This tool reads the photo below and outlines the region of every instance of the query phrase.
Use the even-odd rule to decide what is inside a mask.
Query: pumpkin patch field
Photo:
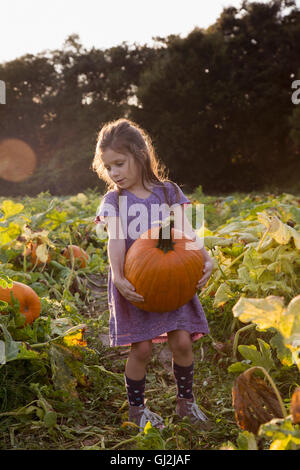
[[[108,323],[107,277],[108,271],[107,232],[96,232],[94,218],[102,196],[93,189],[73,196],[55,197],[46,192],[34,197],[0,198],[0,450],[6,450],[231,450],[300,450],[300,196],[288,194],[233,194],[229,196],[208,196],[203,194],[200,186],[189,197],[194,204],[204,203],[204,227],[197,228],[215,264],[211,278],[197,294],[207,316],[210,333],[193,344],[194,356],[194,392],[198,406],[212,421],[211,429],[204,431],[195,429],[187,418],[181,419],[175,414],[176,388],[171,366],[171,358],[167,344],[155,344],[151,361],[148,367],[145,397],[151,410],[163,416],[165,427],[160,431],[147,425],[142,433],[128,418],[128,406],[123,374],[129,349],[125,347],[109,348]],[[188,216],[193,224],[193,209],[190,204]]]

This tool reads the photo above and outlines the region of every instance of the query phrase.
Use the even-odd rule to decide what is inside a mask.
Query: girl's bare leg
[[[177,365],[185,367],[192,365],[193,359],[192,342],[190,333],[184,330],[175,330],[168,333],[168,338],[169,346],[173,356],[173,360]]]
[[[146,367],[151,358],[152,352],[152,343],[152,340],[143,341],[131,344],[131,349],[127,360],[125,368],[125,372],[126,376],[133,380],[140,380],[144,378],[146,373]]]

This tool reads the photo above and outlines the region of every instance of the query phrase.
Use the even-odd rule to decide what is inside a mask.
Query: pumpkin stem
[[[171,216],[166,219],[166,221],[162,222],[161,225],[159,232],[159,238],[158,243],[155,247],[160,249],[165,253],[174,249],[175,242],[172,240],[172,236],[171,229],[174,228],[174,214],[172,210],[170,215]]]

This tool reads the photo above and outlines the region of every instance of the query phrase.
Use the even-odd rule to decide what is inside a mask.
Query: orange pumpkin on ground
[[[2,288],[0,285],[0,300],[5,301],[11,305],[12,303],[11,297],[11,293],[13,293],[14,298],[20,302],[20,312],[26,317],[25,324],[32,324],[34,320],[40,316],[41,307],[41,303],[39,298],[35,291],[31,287],[19,282],[13,281],[13,288]]]
[[[76,245],[69,245],[60,253],[68,259],[71,259],[71,250],[73,251],[73,255],[76,261],[76,259],[82,260],[81,261],[80,266],[84,268],[85,266],[86,268],[86,263],[88,259],[88,255],[87,254],[83,249]]]
[[[175,229],[172,219],[170,223],[166,228],[166,232],[163,232],[164,228],[160,227],[153,227],[139,237],[132,245],[129,249],[126,254],[124,266],[124,273],[129,282],[134,286],[137,293],[143,296],[144,302],[132,303],[142,310],[161,313],[171,311],[180,307],[189,301],[197,292],[196,285],[203,275],[204,262],[200,249],[187,249],[186,243],[191,243],[191,239],[187,238],[183,233]],[[172,233],[170,238],[163,237],[163,233]]]

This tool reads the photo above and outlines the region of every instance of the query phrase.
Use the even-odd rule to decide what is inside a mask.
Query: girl
[[[163,313],[145,311],[134,306],[131,302],[139,302],[144,300],[134,287],[124,276],[124,262],[126,253],[137,237],[153,225],[151,206],[165,203],[175,208],[175,229],[181,217],[184,218],[185,233],[198,243],[200,241],[190,225],[184,213],[184,205],[191,203],[177,185],[166,178],[156,156],[149,135],[135,123],[127,119],[119,119],[105,124],[99,133],[92,168],[107,184],[109,190],[102,199],[95,222],[106,224],[109,237],[107,250],[110,263],[108,281],[108,298],[110,314],[110,346],[131,345],[130,352],[126,363],[124,376],[129,404],[129,420],[139,425],[142,430],[148,420],[154,426],[163,427],[163,421],[160,416],[146,408],[144,398],[147,364],[151,357],[153,343],[168,341],[172,354],[172,365],[177,387],[177,399],[176,410],[180,417],[189,416],[192,422],[207,429],[208,419],[198,408],[192,391],[193,381],[193,361],[192,342],[209,332],[204,312],[196,294],[188,303],[174,311]],[[205,249],[201,248],[205,263],[204,275],[197,285],[197,289],[205,285],[212,272],[213,262]],[[129,234],[125,235],[124,227],[130,227],[130,222],[134,222],[134,207],[144,214],[140,221],[140,233],[129,230]],[[125,201],[127,210],[124,209]]]

